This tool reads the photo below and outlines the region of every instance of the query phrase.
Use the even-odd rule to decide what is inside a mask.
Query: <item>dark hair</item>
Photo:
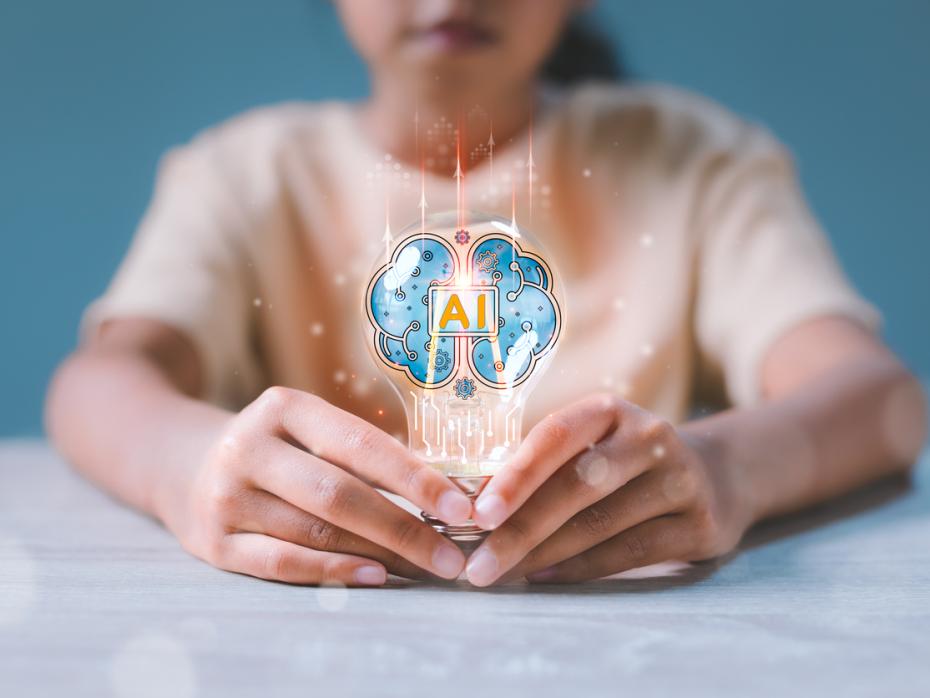
[[[621,81],[627,75],[618,52],[608,37],[593,25],[589,18],[576,15],[568,22],[558,43],[543,66],[541,73],[544,80],[561,85],[575,84],[589,80]]]

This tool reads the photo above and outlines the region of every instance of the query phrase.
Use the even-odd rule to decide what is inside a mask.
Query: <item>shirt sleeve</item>
[[[824,316],[844,316],[876,331],[881,321],[878,312],[852,289],[833,254],[824,233],[812,215],[799,188],[792,160],[783,147],[763,129],[746,125],[733,148],[712,160],[696,218],[699,238],[695,332],[701,355],[717,376],[722,374],[728,399],[737,406],[752,405],[760,400],[760,364],[767,351],[782,334],[807,320]]]
[[[250,343],[253,285],[242,241],[248,224],[241,206],[224,181],[222,164],[208,132],[188,145],[169,152],[160,163],[154,195],[128,251],[105,293],[87,308],[81,322],[81,336],[87,338],[107,320],[124,317],[139,317],[159,320],[181,331],[192,341],[201,360],[205,384],[202,397],[222,406],[238,406],[253,387],[259,370]]]

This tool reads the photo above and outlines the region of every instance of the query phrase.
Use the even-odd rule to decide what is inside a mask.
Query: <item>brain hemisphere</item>
[[[456,363],[454,342],[449,338],[437,338],[432,358],[432,374],[430,374],[430,355],[432,346],[427,325],[427,297],[430,284],[447,284],[453,279],[456,271],[456,258],[450,247],[439,238],[429,235],[415,238],[397,248],[390,263],[377,275],[369,292],[369,313],[378,330],[374,339],[378,355],[385,363],[400,370],[404,370],[419,383],[437,385],[449,380],[455,371]]]
[[[479,241],[472,251],[473,281],[477,284],[496,284],[499,290],[500,308],[499,330],[496,343],[490,337],[473,340],[470,352],[470,361],[477,375],[487,383],[501,386],[519,382],[529,375],[536,360],[552,346],[558,334],[560,323],[559,309],[552,294],[552,278],[549,269],[539,258],[522,250],[518,242],[494,236]]]

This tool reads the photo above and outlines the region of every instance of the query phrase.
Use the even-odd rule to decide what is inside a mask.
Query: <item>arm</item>
[[[448,479],[413,458],[395,438],[307,393],[273,387],[237,415],[197,400],[202,378],[196,351],[184,335],[161,323],[136,318],[110,322],[97,337],[64,362],[53,379],[47,401],[47,429],[60,450],[83,473],[120,498],[161,520],[190,552],[222,568],[266,578],[298,583],[336,581],[349,585],[384,583],[387,570],[407,577],[426,573],[455,578],[465,563],[460,551],[421,521],[389,502],[365,482],[389,486],[438,516],[464,522],[471,512],[470,502]]]
[[[468,561],[468,578],[481,585],[523,576],[540,581],[574,581],[598,577],[670,559],[701,560],[730,551],[753,522],[831,498],[889,473],[906,469],[915,459],[926,436],[926,407],[920,385],[879,341],[856,324],[839,318],[824,318],[799,325],[771,347],[759,371],[765,402],[752,409],[734,409],[675,428],[631,405],[611,397],[593,396],[545,419],[531,431],[514,460],[491,481],[476,504],[475,520],[494,532]]]

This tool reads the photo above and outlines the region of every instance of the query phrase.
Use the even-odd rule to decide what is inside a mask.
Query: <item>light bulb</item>
[[[395,239],[386,230],[382,255],[377,261],[364,297],[368,344],[376,363],[397,390],[406,411],[410,449],[422,460],[451,478],[473,500],[495,472],[513,455],[520,443],[522,415],[527,397],[552,359],[561,334],[563,317],[560,281],[534,239],[514,221],[483,214],[450,212],[433,215],[406,227]],[[424,513],[424,520],[464,547],[474,547],[484,534],[474,523],[451,526]]]

